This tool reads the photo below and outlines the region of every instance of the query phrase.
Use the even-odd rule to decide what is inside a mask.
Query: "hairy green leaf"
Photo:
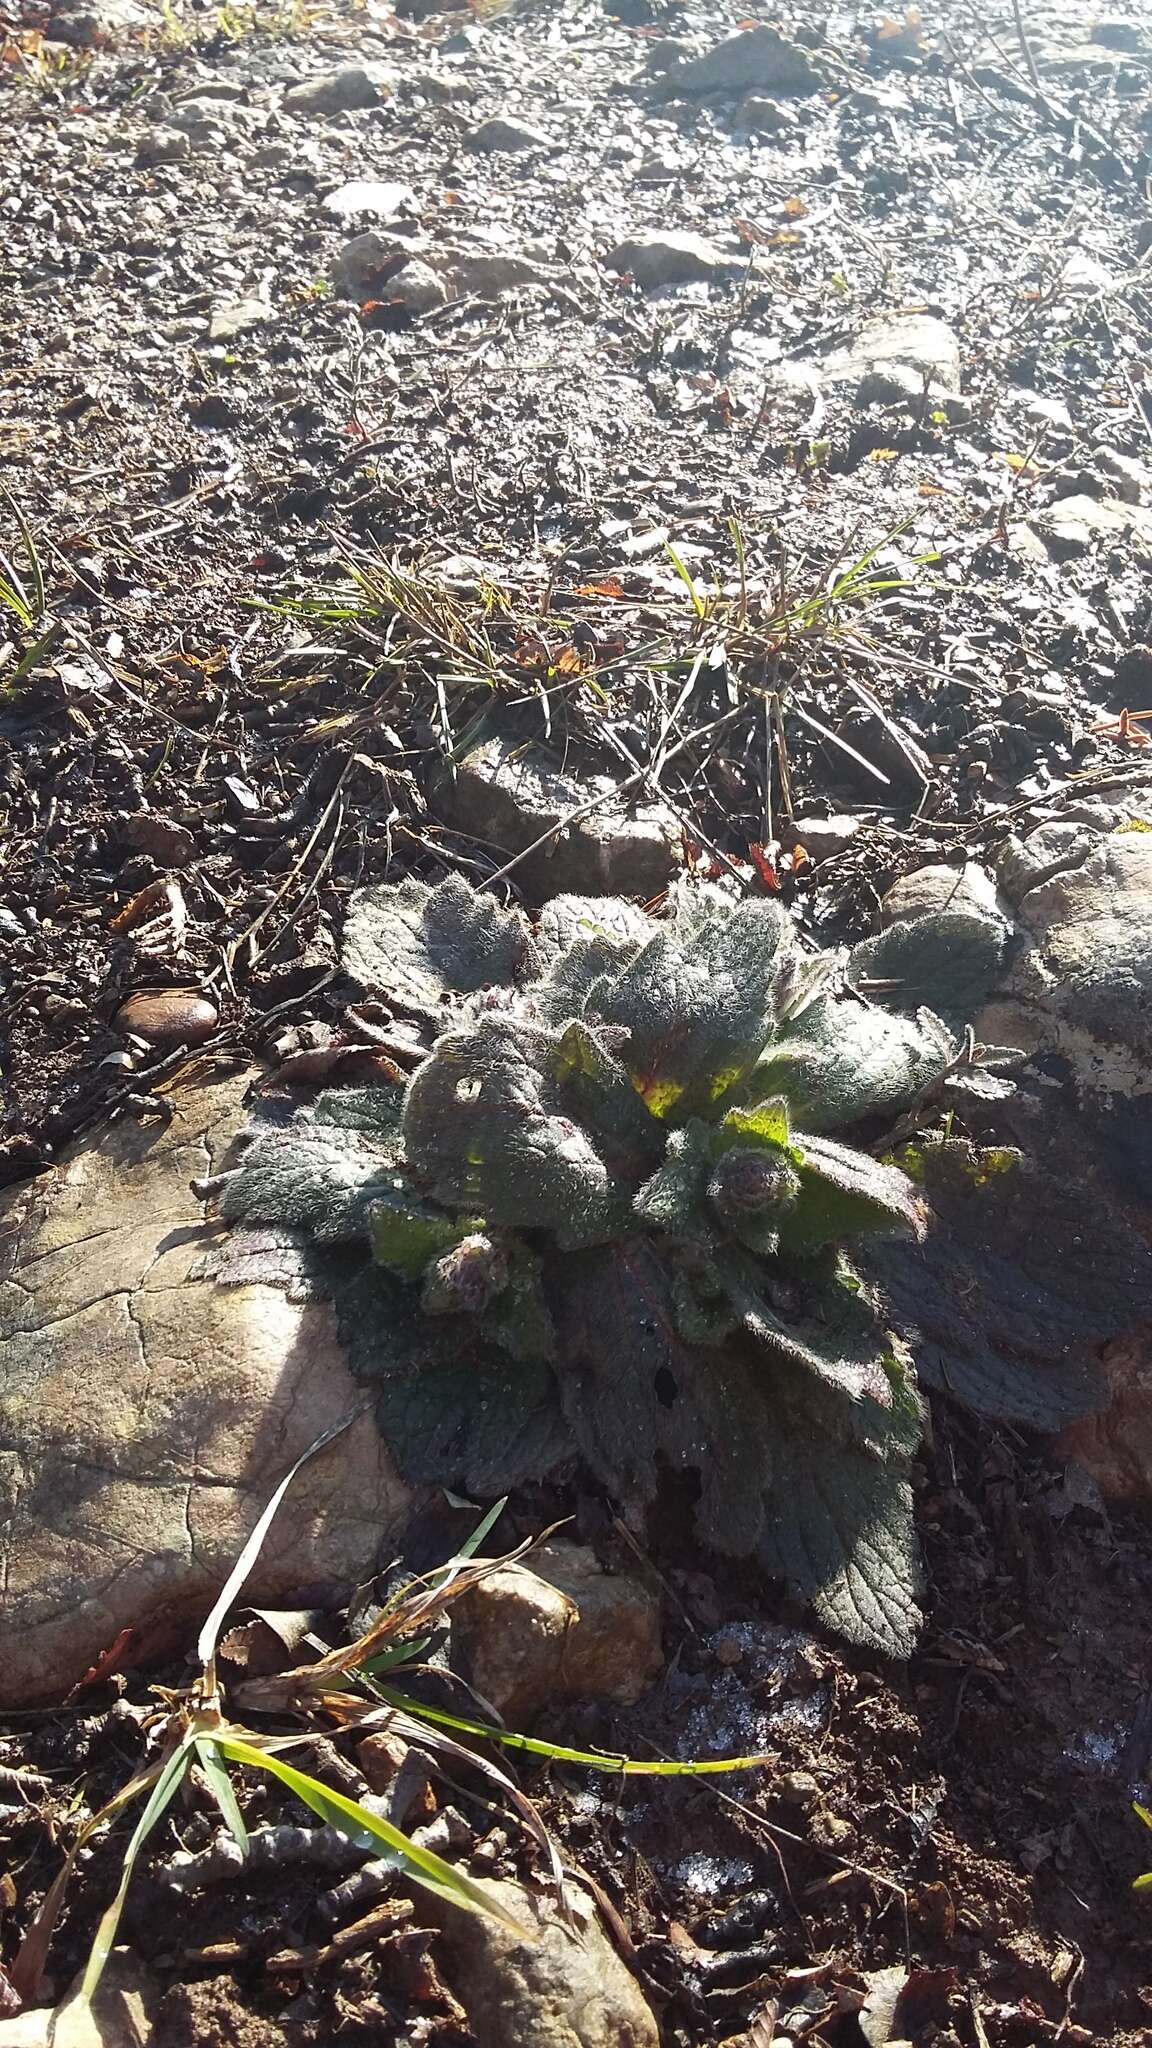
[[[239,1170],[226,1179],[219,1196],[219,1213],[228,1220],[279,1223],[323,1243],[347,1241],[366,1235],[371,1205],[403,1193],[405,1183],[397,1165],[400,1157],[399,1091],[384,1087],[376,1091],[348,1091],[361,1098],[368,1093],[373,1104],[372,1120],[363,1124],[353,1105],[340,1100],[341,1091],[330,1091],[311,1109],[300,1109],[287,1126],[266,1125],[244,1152]]]
[[[404,1478],[414,1485],[448,1485],[471,1495],[495,1496],[547,1475],[574,1458],[576,1446],[561,1411],[554,1375],[544,1358],[517,1361],[484,1337],[484,1318],[423,1315],[417,1292],[376,1267],[358,1270],[335,1295],[339,1330],[353,1373],[374,1389],[379,1426]]]
[[[678,934],[663,932],[651,940],[622,974],[592,991],[587,1004],[605,1023],[628,1031],[621,1057],[653,1115],[679,1122],[711,1110],[746,1079],[776,1022],[775,997],[790,953],[791,929],[774,903],[746,901],[726,916],[707,919],[681,944]]]
[[[879,1231],[903,1231],[922,1236],[926,1225],[924,1204],[911,1181],[898,1169],[825,1137],[805,1135],[801,1142],[802,1157],[796,1166],[801,1185],[799,1197],[780,1219],[780,1251],[802,1253],[838,1238]]]
[[[373,1257],[403,1280],[418,1281],[431,1261],[462,1241],[479,1227],[479,1219],[450,1217],[426,1204],[405,1187],[398,1184],[372,1201],[366,1216]]]
[[[914,1016],[924,1004],[957,1026],[967,1020],[993,990],[1008,953],[1009,929],[999,917],[955,909],[900,922],[856,946],[849,957],[849,977],[854,985],[880,984],[865,990],[871,998],[887,1007]]]
[[[519,910],[503,910],[490,894],[476,894],[460,877],[452,874],[433,889],[411,878],[397,885],[382,883],[365,886],[354,895],[345,929],[342,966],[366,991],[417,1012],[439,1015],[446,996],[474,993],[488,986],[513,987],[529,950],[528,926]]]
[[[445,1035],[409,1084],[404,1111],[404,1136],[408,1164],[438,1202],[483,1213],[489,1224],[552,1230],[561,1248],[607,1240],[631,1213],[627,1189],[615,1182],[591,1135],[567,1114],[561,1082],[554,1073],[559,1042],[555,1034],[507,1014],[486,1014],[467,1029]]]
[[[795,1019],[761,1056],[752,1083],[785,1095],[800,1129],[821,1132],[838,1129],[870,1116],[890,1116],[907,1107],[923,1089],[942,1074],[956,1053],[956,1043],[946,1024],[930,1010],[921,1008],[909,1017],[848,997],[837,1000],[825,994]]]
[[[911,1654],[921,1620],[922,1578],[912,1512],[912,1492],[903,1469],[879,1461],[866,1450],[846,1444],[825,1444],[803,1428],[777,1431],[777,1470],[759,1554],[762,1565],[812,1602],[820,1616],[848,1640],[903,1658]]]
[[[910,1158],[931,1201],[934,1223],[921,1245],[875,1244],[862,1259],[879,1284],[897,1326],[913,1347],[921,1379],[989,1416],[1051,1431],[1102,1404],[1103,1389],[1096,1355],[1104,1342],[1152,1315],[1152,1253],[1093,1172],[1087,1149],[1054,1132],[1047,1161],[1038,1134],[1033,1158],[960,1144],[925,1146]]]

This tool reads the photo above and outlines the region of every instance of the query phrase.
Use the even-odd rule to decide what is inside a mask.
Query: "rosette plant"
[[[406,1477],[493,1495],[583,1460],[612,1498],[633,1514],[654,1498],[662,1475],[679,1474],[704,1546],[761,1561],[850,1639],[907,1654],[918,1626],[919,1571],[908,1473],[923,1421],[911,1357],[853,1251],[873,1233],[919,1238],[927,1223],[923,1194],[905,1173],[828,1133],[900,1109],[955,1062],[951,1023],[917,1003],[920,969],[948,960],[954,1008],[999,961],[1004,930],[960,915],[897,928],[861,949],[852,970],[898,992],[904,1008],[879,1009],[829,974],[836,961],[800,952],[787,916],[770,900],[734,900],[712,885],[683,883],[659,920],[617,899],[556,898],[534,923],[452,877],[433,889],[413,880],[361,890],[349,910],[343,966],[356,984],[422,1024],[429,1050],[408,1080],[328,1090],[285,1122],[267,1113],[218,1192],[222,1217],[263,1230],[249,1245],[306,1244],[335,1295],[353,1368],[376,1383],[380,1427]],[[250,1254],[230,1277],[254,1277]]]

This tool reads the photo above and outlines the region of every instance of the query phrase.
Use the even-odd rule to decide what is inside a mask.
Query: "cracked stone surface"
[[[215,1235],[188,1183],[217,1169],[241,1121],[245,1079],[232,1077],[185,1091],[167,1130],[124,1122],[82,1147],[53,1174],[0,1197],[0,1684],[0,1705],[19,1704],[69,1689],[126,1628],[137,1632],[142,1653],[209,1607],[273,1487],[310,1443],[357,1408],[361,1396],[348,1371],[326,1305],[295,1303],[266,1285],[223,1290],[190,1272]],[[247,1589],[248,1599],[309,1604],[337,1601],[372,1570],[378,1553],[408,1513],[410,1500],[367,1412],[301,1472],[285,1500]]]
[[[1017,1045],[1030,1052],[1055,1050],[1068,1060],[1081,1090],[1093,1095],[1138,1098],[1152,1093],[1152,832],[1121,829],[1098,838],[1079,866],[1052,874],[1025,892],[1016,907],[1025,936],[1008,979],[976,1023],[977,1033],[988,1042]]]

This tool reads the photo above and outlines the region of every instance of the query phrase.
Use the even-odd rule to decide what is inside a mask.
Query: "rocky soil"
[[[205,1232],[187,1181],[213,1171],[255,1059],[287,1091],[405,1054],[403,1017],[345,1002],[336,957],[349,892],[364,878],[451,870],[534,902],[569,886],[656,898],[685,863],[782,895],[809,938],[859,940],[899,913],[963,902],[1007,934],[1006,968],[978,1030],[1027,1052],[1033,1097],[1078,1117],[1140,1229],[1152,1204],[1152,389],[1147,368],[1152,32],[1141,14],[1076,8],[788,11],[752,21],[709,0],[526,0],[509,8],[66,0],[18,14],[0,0],[0,363],[0,1152],[5,1350],[0,1416],[6,1731],[0,1738],[0,1955],[8,1963],[77,1826],[145,1755],[152,1680],[180,1684],[192,1629],[274,1481],[356,1399],[320,1307],[215,1293],[194,1271]],[[576,1876],[576,1928],[558,1927],[534,1850],[474,1781],[406,1773],[395,1816],[528,1902],[545,1933],[521,1952],[388,1891],[350,1896],[322,1846],[189,1885],[178,1859],[212,1851],[215,1824],[195,1793],[146,1858],[95,2037],[109,2042],[560,2044],[913,2042],[926,2048],[1152,2043],[1146,1907],[1129,1882],[1152,1857],[1130,1803],[1149,1794],[1152,1445],[1146,1331],[1125,1329],[1106,1355],[1114,1406],[1052,1448],[939,1407],[918,1477],[933,1621],[907,1669],[882,1668],[815,1635],[772,1587],[693,1552],[673,1498],[646,1550],[588,1493],[515,1500],[493,1539],[503,1547],[573,1516],[531,1597],[514,1578],[460,1619],[456,1649],[479,1689],[555,1742],[677,1757],[768,1751],[774,1767],[731,1780],[597,1781],[573,1765],[521,1771]],[[231,1679],[348,1629],[347,1601],[413,1506],[364,1417],[342,1442],[339,1504],[319,1462],[301,1483],[232,1647]],[[34,2013],[0,2019],[0,2041],[27,2048],[83,1959],[119,1872],[117,1835],[86,1857]],[[361,1742],[312,1759],[334,1784],[386,1794],[402,1762]],[[403,1545],[412,1570],[430,1569],[477,1517],[437,1502]],[[242,1788],[250,1825],[299,1832],[300,1809],[253,1781]]]

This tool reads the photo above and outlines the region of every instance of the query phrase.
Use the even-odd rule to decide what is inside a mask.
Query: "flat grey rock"
[[[832,81],[832,71],[774,27],[763,25],[738,32],[699,57],[677,67],[669,76],[668,86],[677,93],[745,93],[756,90],[785,95],[806,95],[820,91]]]
[[[701,280],[722,279],[732,274],[736,259],[702,237],[691,232],[670,230],[638,234],[617,244],[604,259],[609,268],[632,277],[642,289],[653,289],[665,285]]]
[[[192,1272],[219,1234],[188,1184],[217,1170],[243,1114],[244,1081],[232,1078],[185,1091],[166,1130],[125,1121],[76,1151],[53,1174],[0,1196],[0,1338],[6,1363],[0,1393],[0,1570],[7,1593],[0,1609],[0,1705],[13,1706],[66,1692],[126,1629],[146,1648],[207,1612],[276,1484],[308,1445],[361,1405],[326,1304],[294,1302],[273,1285],[220,1288]],[[412,1496],[397,1476],[368,1411],[293,1482],[245,1595],[270,1605],[337,1603],[374,1568],[378,1550],[405,1518]]]

